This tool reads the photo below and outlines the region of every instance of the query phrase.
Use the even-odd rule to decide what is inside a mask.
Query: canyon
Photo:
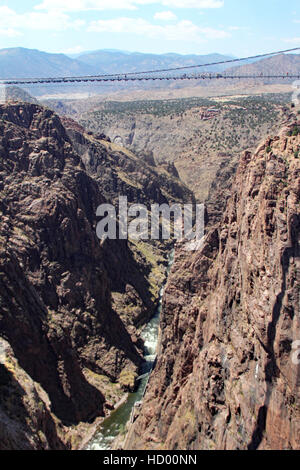
[[[36,104],[13,102],[0,106],[0,213],[1,217],[0,238],[0,339],[3,354],[0,366],[0,449],[53,449],[76,448],[90,423],[97,418],[106,416],[123,395],[132,388],[142,362],[143,343],[140,338],[140,329],[152,316],[156,307],[160,286],[165,277],[168,247],[129,244],[126,240],[98,240],[96,236],[96,210],[99,204],[109,201],[113,204],[119,193],[127,194],[129,202],[140,201],[166,203],[173,201],[190,201],[192,194],[179,180],[163,172],[159,174],[150,166],[106,139],[88,134],[76,123],[68,119],[64,123],[50,110]]]
[[[300,336],[299,298],[300,276],[300,164],[299,160],[300,122],[295,115],[277,136],[268,138],[253,152],[247,151],[242,155],[223,217],[209,229],[202,248],[191,257],[178,245],[175,251],[175,261],[166,288],[161,320],[162,340],[155,369],[152,375],[141,410],[129,431],[125,449],[186,450],[213,450],[300,449],[300,403],[299,360],[295,360],[294,348]]]
[[[180,242],[175,245],[175,258],[162,300],[157,359],[143,400],[129,427],[126,438],[116,443],[127,449],[175,450],[224,449],[299,449],[300,423],[299,364],[292,360],[295,343],[300,339],[299,296],[300,262],[299,251],[300,217],[300,121],[296,110],[286,103],[287,97],[231,98],[225,101],[146,103],[127,104],[116,112],[112,102],[93,110],[76,112],[67,104],[51,103],[56,112],[35,102],[21,103],[13,92],[11,101],[0,108],[0,449],[79,449],[92,430],[98,429],[103,421],[128,393],[135,389],[135,381],[143,366],[145,349],[143,330],[155,313],[161,288],[166,280],[168,257],[173,243],[99,240],[96,235],[96,210],[100,204],[109,202],[117,206],[119,195],[127,195],[129,203],[158,204],[205,202],[207,228],[202,248],[190,254]]]
[[[148,161],[164,167],[170,173],[179,177],[194,193],[199,202],[205,202],[209,205],[212,197],[210,193],[215,183],[225,178],[217,176],[219,172],[231,174],[235,172],[242,151],[250,148],[254,149],[263,138],[277,132],[279,123],[289,118],[290,111],[289,104],[290,94],[279,95],[264,94],[259,96],[240,96],[208,98],[196,98],[177,100],[148,100],[115,102],[109,101],[103,103],[95,101],[61,101],[49,100],[45,103],[61,115],[67,115],[75,119],[85,128],[95,133],[104,133],[114,142],[131,150],[142,158],[148,158]]]

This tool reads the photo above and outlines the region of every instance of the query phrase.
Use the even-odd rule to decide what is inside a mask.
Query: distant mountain
[[[283,54],[275,56],[269,58],[260,60],[254,63],[231,68],[227,69],[227,73],[242,74],[262,74],[266,75],[271,74],[275,75],[282,74],[286,75],[288,72],[290,76],[291,75],[300,73],[300,54]]]
[[[50,77],[73,76],[135,72],[198,65],[229,60],[233,57],[219,54],[199,55],[183,55],[172,53],[158,55],[114,50],[101,50],[83,53],[75,59],[63,54],[52,54],[32,49],[20,48],[0,49],[0,79],[38,77]],[[223,64],[202,68],[203,71],[217,72],[226,70],[232,73],[241,74],[266,74],[273,73],[278,74],[285,73],[296,74],[300,73],[300,55],[281,55],[234,67],[230,64]]]
[[[36,104],[39,102],[25,90],[19,87],[13,86],[8,86],[6,87],[5,88],[5,95],[4,97],[6,101],[15,101],[31,103]]]
[[[202,55],[183,55],[172,53],[159,55],[113,50],[108,49],[84,53],[80,55],[70,57],[64,54],[52,54],[33,49],[20,48],[0,49],[0,79],[19,78],[26,78],[72,76],[118,73],[135,72],[147,70],[189,66],[231,59],[231,57],[218,54]],[[228,64],[206,68],[207,71],[221,71],[228,67]]]
[[[36,50],[21,48],[0,49],[0,77],[5,79],[12,78],[43,77],[68,76],[95,74],[95,71],[93,67],[76,59],[72,59],[64,54],[52,54]]]
[[[229,60],[233,57],[219,54],[199,55],[182,55],[174,53],[160,54],[147,54],[143,53],[113,50],[101,50],[83,53],[77,58],[72,58],[62,54],[52,54],[36,50],[22,48],[0,49],[0,79],[12,78],[78,76],[104,74],[125,73],[199,65]],[[62,85],[48,84],[41,86],[25,87],[31,94],[37,97],[45,95],[79,93],[113,93],[117,91],[127,90],[178,89],[201,85],[202,88],[215,87],[232,87],[232,82],[219,80],[205,81],[201,80],[201,82],[193,81],[151,83],[151,82],[126,83],[124,82],[108,84],[104,87],[98,87],[94,84]],[[236,66],[231,63],[202,68],[197,70],[212,72],[227,72],[238,75],[243,74],[277,74],[300,74],[300,55],[295,54],[279,55]],[[287,83],[286,79],[279,78],[263,81],[268,84]],[[190,73],[194,73],[197,69],[191,69]],[[257,82],[263,83],[260,77]]]
[[[96,51],[94,50],[87,50],[87,51],[70,54],[66,54],[70,57],[73,58],[78,58],[83,55],[87,55],[92,54]],[[103,49],[100,51],[107,52],[115,53],[117,52],[127,54],[131,54],[131,52],[125,50],[113,49]],[[96,52],[98,52],[97,50]]]
[[[199,55],[182,55],[174,53],[163,54],[159,55],[155,54],[149,54],[134,52],[132,53],[123,51],[103,50],[93,51],[95,52],[84,53],[78,56],[79,60],[92,67],[109,74],[111,73],[138,72],[147,70],[168,68],[198,65],[232,59],[232,56],[227,56],[219,54]],[[225,70],[229,65],[225,64],[204,69],[210,71],[216,71]]]

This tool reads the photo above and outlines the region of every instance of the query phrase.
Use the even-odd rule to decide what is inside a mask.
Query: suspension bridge
[[[59,77],[21,78],[0,79],[0,86],[13,85],[57,84],[76,83],[134,82],[141,81],[163,81],[186,80],[218,80],[222,79],[229,80],[237,80],[251,79],[268,80],[279,79],[300,80],[300,72],[291,72],[259,74],[255,73],[243,74],[239,73],[228,72],[201,72],[191,73],[187,71],[215,66],[239,63],[246,61],[253,61],[269,57],[280,56],[278,55],[299,51],[300,47],[296,48],[241,58],[203,64],[145,71],[114,74],[106,74],[90,76]]]
[[[197,80],[204,79],[202,80],[227,79],[258,79],[262,80],[283,79],[291,79],[295,80],[300,79],[300,72],[297,74],[277,74],[273,75],[267,74],[248,74],[240,75],[213,73],[186,75],[186,74],[179,76],[157,76],[129,77],[125,76],[115,77],[86,77],[64,78],[58,78],[22,80],[10,80],[0,81],[0,85],[23,85],[46,84],[82,83],[103,82],[121,82],[152,81],[165,81],[188,80]]]

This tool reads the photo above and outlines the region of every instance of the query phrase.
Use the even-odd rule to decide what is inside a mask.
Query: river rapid
[[[141,401],[144,395],[145,389],[147,385],[149,376],[148,375],[140,380],[136,392],[130,393],[126,401],[122,405],[112,412],[110,416],[103,421],[95,434],[88,444],[85,450],[110,450],[113,442],[120,435],[126,433],[126,426],[130,418],[131,412],[135,404]],[[141,371],[141,375],[151,372],[153,368],[158,346],[160,317],[162,309],[162,302],[164,290],[167,280],[161,289],[158,307],[153,317],[143,330],[141,336],[144,341],[144,363]],[[168,258],[167,276],[168,275],[174,261],[174,251],[173,249]]]

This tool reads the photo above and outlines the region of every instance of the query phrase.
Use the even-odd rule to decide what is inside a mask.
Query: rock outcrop
[[[0,334],[5,352],[0,362],[0,449],[37,449],[76,448],[80,434],[98,416],[103,417],[124,392],[118,385],[120,374],[130,377],[136,373],[142,361],[142,348],[138,327],[145,323],[155,308],[155,292],[150,292],[150,276],[153,265],[125,240],[107,240],[101,243],[96,236],[96,209],[102,202],[113,202],[121,190],[126,191],[131,185],[130,177],[125,178],[118,170],[116,160],[128,166],[134,158],[108,147],[109,141],[99,141],[91,135],[80,134],[81,128],[72,123],[73,135],[63,125],[58,116],[51,111],[35,104],[12,103],[0,107]],[[134,202],[147,199],[143,189],[148,189],[156,203],[162,198],[167,201],[170,194],[180,188],[179,197],[192,194],[173,178],[163,180],[143,163],[143,176],[138,174],[137,164],[133,168],[135,176],[143,182],[132,196]],[[164,258],[157,253],[157,267],[164,273]],[[121,318],[117,305],[127,306],[127,316]],[[105,175],[114,175],[114,186],[107,189],[108,180]],[[160,178],[159,188],[155,181]]]
[[[0,95],[3,102],[23,102],[37,104],[38,100],[28,93],[28,92],[21,88],[16,86],[4,86],[2,85],[1,91],[1,95]]]
[[[192,255],[178,245],[175,260],[165,294],[161,324],[162,338],[156,367],[151,377],[140,415],[129,431],[126,448],[134,449],[300,449],[300,363],[299,359],[300,321],[300,162],[299,158],[300,140],[300,122],[293,122],[278,136],[267,140],[254,153],[246,152],[242,156],[225,213],[220,223],[210,229],[205,238],[203,248]]]

